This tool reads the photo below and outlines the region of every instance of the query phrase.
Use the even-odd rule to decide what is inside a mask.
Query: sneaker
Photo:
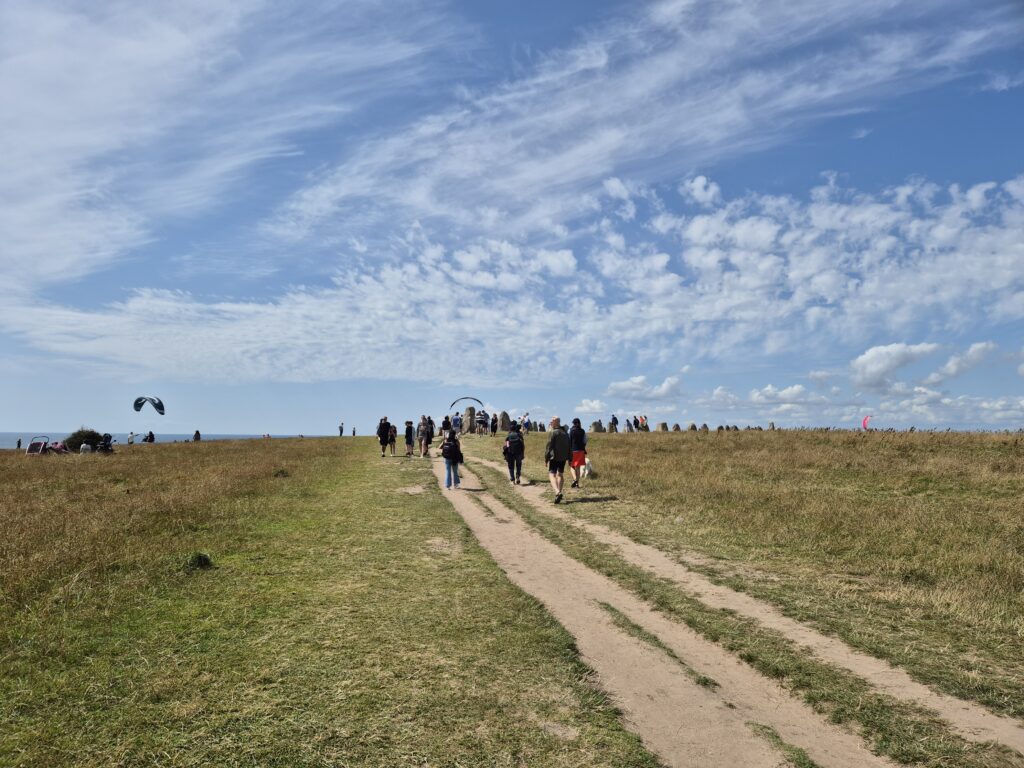
[[[579,485],[578,481],[573,481],[571,484],[571,488],[577,488],[580,486]]]
[[[554,498],[554,502],[555,504],[559,504],[560,503],[562,499],[562,495],[561,493],[557,493]]]
[[[522,484],[521,483],[520,477],[519,479],[518,476],[515,480],[515,484],[518,485]]]
[[[456,485],[455,488],[455,490],[459,490],[460,489],[460,485]]]

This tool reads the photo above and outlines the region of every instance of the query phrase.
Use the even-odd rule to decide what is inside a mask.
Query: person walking
[[[610,426],[615,427],[616,433],[619,422],[616,415],[612,414],[609,421]]]
[[[452,429],[461,434],[463,425],[463,418],[461,414],[456,412],[452,419]]]
[[[447,433],[453,429],[453,425],[451,420],[447,414],[446,414],[442,421],[441,428],[443,436],[448,434]]]
[[[17,439],[16,450],[20,451],[22,447],[22,440],[23,439],[19,438]]]
[[[495,437],[498,429],[498,417],[495,413],[491,418],[490,423],[490,436]]]
[[[415,440],[415,432],[412,420],[407,420],[405,423],[405,435],[406,457],[413,457],[413,448]]]
[[[512,422],[510,431],[507,436],[504,444],[503,451],[506,461],[511,482],[516,485],[521,484],[521,475],[522,465],[525,454],[525,441],[521,432],[521,426],[516,422]]]
[[[429,425],[426,416],[422,416],[417,429],[417,439],[420,450],[420,457],[429,457]]]
[[[194,442],[200,442],[201,440],[201,435],[199,430],[196,430],[193,435],[192,440]]]
[[[344,422],[339,423],[339,437],[343,437],[344,435]]]
[[[389,439],[388,444],[390,449],[391,457],[395,456],[397,436],[397,425],[390,425],[389,430]]]
[[[570,464],[573,480],[571,484],[571,488],[579,488],[582,470],[586,463],[587,449],[587,436],[579,418],[574,418],[568,434],[569,438],[571,455]]]
[[[565,466],[571,455],[570,441],[569,437],[561,423],[559,417],[555,416],[550,421],[550,431],[545,450],[545,460],[548,465],[549,479],[555,494],[554,502],[557,504],[561,502],[563,496],[562,492],[564,481],[564,472]]]
[[[391,425],[388,421],[387,416],[381,418],[378,427],[376,434],[378,438],[381,450],[381,458],[385,457],[385,453],[390,440],[391,430]]]
[[[641,425],[640,420],[635,414],[632,421],[632,424],[636,432],[641,431]]]
[[[522,426],[524,434],[528,435],[531,430],[532,424],[528,412],[525,412],[522,419]]]
[[[464,463],[464,458],[458,438],[457,434],[453,429],[447,433],[441,447],[441,454],[445,461],[446,475],[445,486],[447,491],[451,489],[454,481],[454,487],[457,491],[460,487],[460,479],[458,469],[459,465]]]
[[[485,410],[481,409],[480,413],[477,413],[475,418],[476,432],[479,435],[485,435],[488,429],[489,421],[489,417]]]
[[[428,428],[428,439],[427,441],[428,449],[431,444],[437,432],[436,426],[433,418],[428,416],[427,418]]]

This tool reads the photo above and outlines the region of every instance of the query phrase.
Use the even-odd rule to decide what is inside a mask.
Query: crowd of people
[[[574,418],[568,430],[557,416],[549,422],[544,457],[556,505],[562,502],[564,490],[565,472],[567,464],[572,477],[570,488],[579,488],[587,463],[587,435],[579,418]],[[460,438],[464,424],[462,415],[456,413],[453,417],[446,416],[442,419],[439,432],[433,418],[422,414],[417,425],[411,420],[404,421],[405,457],[412,458],[417,450],[420,458],[429,458],[431,447],[438,433],[441,440],[440,453],[445,463],[445,489],[460,489],[459,467],[464,461]],[[525,413],[521,422],[513,421],[503,444],[503,454],[507,465],[509,480],[514,485],[521,484],[522,468],[526,453],[526,438],[533,424]],[[395,456],[399,428],[385,416],[380,419],[376,432],[382,457]],[[490,415],[482,410],[474,418],[478,434],[496,436],[499,424],[497,415]]]

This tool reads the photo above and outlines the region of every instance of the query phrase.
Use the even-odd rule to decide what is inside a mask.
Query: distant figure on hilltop
[[[525,412],[522,419],[522,426],[524,434],[528,435],[531,430],[532,424],[528,412]]]
[[[429,457],[429,451],[430,439],[429,432],[430,430],[426,415],[423,415],[417,428],[417,439],[420,451],[420,457]]]
[[[571,455],[570,439],[560,421],[559,417],[555,416],[551,420],[549,425],[551,429],[545,449],[545,460],[548,464],[549,477],[551,485],[555,493],[554,503],[559,504],[562,500],[562,492],[564,481],[564,468]]]
[[[391,425],[388,421],[387,416],[381,418],[378,427],[376,434],[378,438],[381,449],[381,458],[385,457],[386,450],[390,439],[391,429]]]
[[[18,437],[16,445],[16,450],[21,450],[22,446],[22,439]]]
[[[489,419],[488,415],[484,409],[481,409],[475,417],[476,429],[477,434],[484,435],[487,433],[489,425]]]
[[[498,418],[497,414],[492,414],[490,422],[490,436],[493,437],[496,435],[498,428]]]
[[[354,426],[352,429],[352,437],[355,437],[356,435],[356,429]]]
[[[461,433],[463,425],[463,418],[460,413],[456,412],[452,418],[451,425],[452,425],[452,429],[460,433]]]
[[[390,425],[389,430],[389,436],[388,443],[390,450],[391,456],[395,456],[397,436],[397,425]]]
[[[344,435],[344,422],[339,423],[339,437],[343,437]]]
[[[616,432],[619,422],[617,416],[614,414],[612,414],[609,420],[609,425],[615,427]],[[613,430],[608,430],[611,431]]]
[[[194,442],[200,442],[201,440],[201,435],[199,430],[196,430],[193,435],[192,440]]]
[[[153,432],[149,431],[145,439],[145,441],[151,444],[155,443],[155,436]]]

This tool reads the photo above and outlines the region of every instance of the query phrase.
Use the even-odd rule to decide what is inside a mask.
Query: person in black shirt
[[[381,456],[383,459],[391,437],[391,425],[386,416],[381,418],[376,434],[379,440],[381,451]]]
[[[582,470],[586,463],[587,449],[587,435],[582,426],[579,418],[574,418],[569,433],[569,438],[571,455],[570,466],[573,477],[571,488],[578,488],[581,477]]]
[[[515,484],[520,484],[523,459],[525,455],[525,441],[521,432],[521,426],[514,421],[511,425],[511,430],[507,436],[503,449],[503,453],[507,463],[510,481]]]

